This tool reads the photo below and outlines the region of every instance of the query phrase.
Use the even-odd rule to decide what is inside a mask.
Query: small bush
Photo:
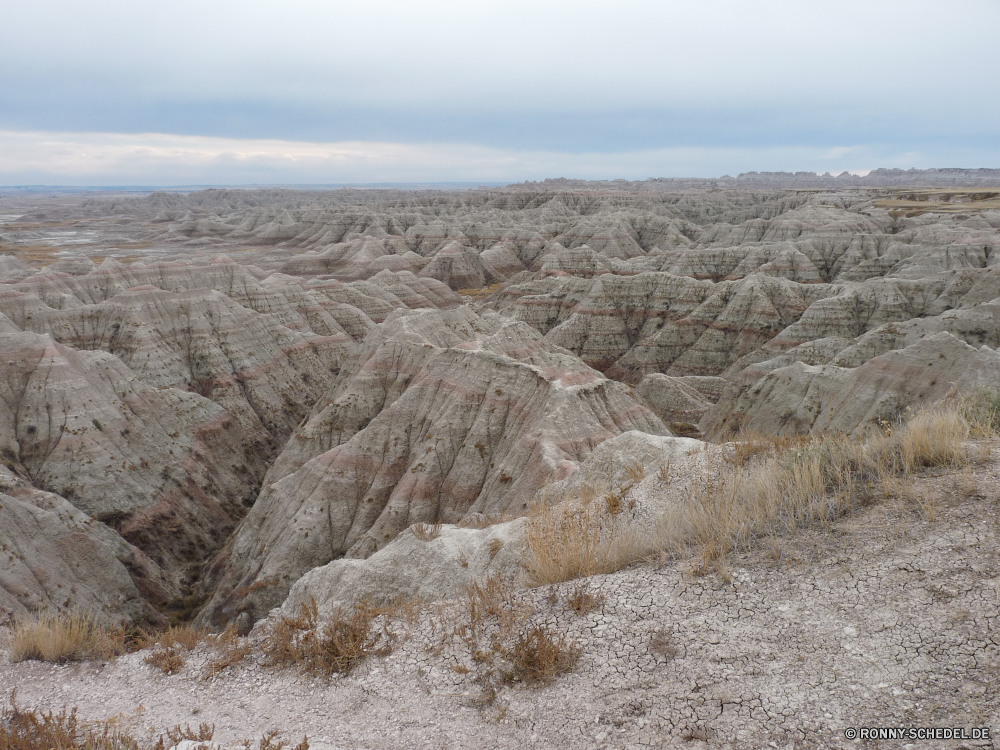
[[[77,709],[64,709],[58,714],[36,710],[23,710],[16,705],[16,691],[12,691],[9,700],[9,707],[0,712],[0,750],[165,750],[176,746],[183,741],[190,741],[206,745],[214,738],[214,725],[202,724],[196,729],[187,726],[176,725],[159,736],[155,743],[148,737],[138,738],[129,733],[116,719],[86,723],[77,717]],[[285,740],[275,741],[278,734],[276,730],[261,737],[258,750],[282,750],[290,745]],[[309,750],[308,740],[304,738],[293,750]],[[250,742],[245,740],[244,747],[251,750]]]
[[[512,646],[504,650],[504,656],[510,663],[510,670],[504,673],[504,681],[518,681],[531,685],[539,685],[550,684],[557,676],[573,671],[582,649],[576,643],[559,634],[554,633],[544,626],[533,626],[516,639]]]
[[[586,614],[598,608],[603,604],[605,597],[603,593],[595,594],[591,593],[586,586],[581,584],[567,597],[567,603],[570,609],[577,614],[582,615]]]
[[[217,656],[209,662],[205,673],[201,679],[207,680],[212,678],[229,667],[241,662],[251,653],[251,645],[248,639],[240,637],[235,625],[230,625],[221,634],[210,636],[205,640],[216,649]]]
[[[179,673],[185,664],[185,660],[177,650],[178,649],[172,647],[164,649],[158,648],[144,658],[144,662],[161,670],[166,675],[171,675]]]
[[[385,655],[389,651],[388,647],[380,647],[384,632],[372,632],[372,622],[380,613],[376,608],[358,605],[350,615],[335,614],[332,620],[321,626],[318,619],[318,609],[314,599],[308,604],[302,603],[298,617],[284,617],[264,636],[263,649],[266,664],[281,667],[296,667],[308,674],[330,676],[335,673],[348,674],[364,659],[372,654]]]
[[[201,641],[205,640],[208,634],[205,630],[189,625],[172,625],[165,630],[159,633],[147,635],[142,646],[147,647],[161,646],[166,649],[180,647],[189,651],[194,649]]]
[[[58,615],[41,615],[33,619],[16,623],[7,638],[12,662],[35,660],[50,662],[64,662],[91,659],[106,660],[131,650],[135,641],[125,628],[100,626],[90,615],[78,613],[65,613]]]

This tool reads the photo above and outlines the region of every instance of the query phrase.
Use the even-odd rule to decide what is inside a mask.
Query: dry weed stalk
[[[185,663],[184,659],[174,646],[166,648],[158,648],[144,658],[145,663],[159,669],[167,676],[179,673],[183,667]]]
[[[567,597],[567,604],[572,611],[579,615],[584,615],[600,607],[605,602],[605,595],[602,593],[595,594],[591,593],[585,584],[579,584]]]
[[[204,629],[189,624],[181,626],[172,625],[162,632],[155,634],[147,634],[142,643],[142,648],[149,648],[157,646],[167,649],[179,646],[191,652],[201,641],[205,640],[208,634]]]
[[[440,536],[442,524],[439,522],[434,524],[417,523],[412,525],[411,529],[414,536],[422,541],[428,542]]]
[[[229,667],[241,662],[251,653],[251,645],[249,639],[240,637],[235,625],[231,624],[220,634],[206,637],[206,642],[215,648],[217,656],[207,664],[206,673],[202,676],[202,680],[210,680]]]
[[[9,695],[9,707],[0,711],[0,747],[4,750],[167,750],[186,740],[197,743],[202,747],[208,747],[214,736],[215,726],[203,723],[197,729],[178,725],[160,734],[155,742],[148,736],[136,737],[115,718],[102,721],[84,721],[78,718],[76,708],[70,709],[63,708],[59,713],[22,709],[16,705],[16,690]],[[274,743],[277,731],[262,737],[260,750],[276,750],[288,746],[286,742]],[[308,750],[308,743],[304,740],[294,750]]]
[[[372,654],[386,655],[392,647],[382,641],[388,630],[372,632],[373,620],[381,614],[380,609],[364,604],[357,605],[351,614],[346,615],[336,612],[331,620],[320,626],[317,603],[312,598],[308,604],[302,602],[299,615],[295,617],[282,616],[277,624],[264,636],[263,649],[266,664],[281,667],[296,667],[309,674],[329,676],[335,673],[348,674],[363,660]]]
[[[531,685],[543,685],[551,683],[557,676],[570,672],[575,667],[582,649],[576,642],[541,625],[535,625],[523,632],[503,653],[511,667],[502,674],[505,682],[517,681]]]

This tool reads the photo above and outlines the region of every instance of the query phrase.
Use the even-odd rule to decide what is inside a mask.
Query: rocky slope
[[[340,556],[366,558],[414,523],[459,523],[476,518],[523,514],[536,492],[548,481],[564,478],[603,440],[631,429],[669,435],[662,422],[621,384],[609,380],[569,353],[547,343],[529,326],[492,314],[480,317],[466,307],[451,311],[395,313],[368,336],[350,371],[344,373],[315,407],[313,416],[295,432],[269,472],[258,500],[217,563],[223,565],[216,593],[204,616],[222,622],[241,608],[260,615],[283,600],[291,584],[305,572]]]

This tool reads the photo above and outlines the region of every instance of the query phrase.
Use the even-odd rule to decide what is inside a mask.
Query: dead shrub
[[[262,736],[258,744],[258,750],[282,750],[291,744],[284,740],[275,741],[278,736],[278,730],[273,730]],[[302,741],[294,746],[293,750],[309,750],[310,745],[307,737],[303,737]],[[246,750],[252,750],[252,743],[248,740],[243,740],[242,747]]]
[[[9,707],[0,714],[0,749],[10,750],[141,750],[141,744],[128,733],[111,722],[86,723],[78,719],[75,707],[68,711],[64,708],[59,714],[35,710],[25,711],[16,706],[16,690],[10,694]]]
[[[158,648],[144,658],[145,663],[159,669],[166,675],[171,675],[179,673],[185,664],[185,660],[175,647],[171,647],[166,649]]]
[[[574,612],[579,615],[584,615],[600,607],[606,599],[603,593],[594,594],[590,592],[586,585],[582,584],[576,587],[567,597],[567,606]]]
[[[557,676],[573,671],[582,650],[577,643],[568,639],[563,635],[554,633],[544,626],[536,625],[521,634],[510,647],[504,650],[504,656],[510,663],[510,669],[503,673],[504,681],[509,682],[517,681],[529,685],[542,685],[551,683]]]
[[[133,648],[135,640],[128,630],[122,627],[108,627],[100,625],[89,615],[75,612],[56,615],[43,614],[28,620],[15,623],[13,629],[6,639],[12,661],[36,660],[50,662],[64,662],[91,659],[106,660],[127,652]]]
[[[462,637],[473,647],[491,625],[495,627],[494,643],[509,636],[515,627],[531,612],[530,607],[517,597],[512,583],[498,575],[490,575],[482,582],[474,581],[465,588],[463,603],[468,614],[467,623],[459,627],[456,634]]]
[[[175,647],[180,647],[189,651],[193,650],[201,641],[205,640],[208,634],[206,630],[189,625],[172,625],[163,631],[155,634],[147,634],[142,643],[142,648],[148,648],[159,646],[167,649]]]
[[[336,612],[331,620],[321,626],[318,617],[318,607],[312,598],[309,604],[302,603],[298,617],[283,617],[264,635],[263,650],[266,665],[281,667],[297,667],[307,674],[329,676],[335,673],[348,674],[363,660],[372,654],[385,655],[391,649],[384,645],[379,647],[385,632],[372,632],[372,621],[381,613],[375,608],[359,604],[349,616]]]
[[[679,654],[679,648],[675,645],[673,635],[664,628],[660,628],[652,634],[649,645],[649,651],[655,656],[666,661],[674,659]]]
[[[78,719],[76,707],[56,713],[21,709],[16,705],[16,691],[11,691],[9,706],[0,712],[0,750],[167,750],[184,741],[191,741],[207,747],[214,737],[215,726],[203,723],[196,729],[178,725],[160,734],[154,743],[150,738],[156,730],[140,739],[134,736],[115,719],[100,721],[85,721]],[[278,734],[277,730],[262,736],[258,750],[281,750],[290,745],[286,741],[274,742]],[[309,743],[305,738],[293,750],[308,750]],[[250,750],[250,741],[244,741],[243,746]]]
[[[229,667],[241,662],[250,654],[252,649],[249,639],[240,637],[236,626],[232,623],[221,634],[209,636],[205,640],[215,649],[216,657],[209,662],[202,680],[211,679]]]

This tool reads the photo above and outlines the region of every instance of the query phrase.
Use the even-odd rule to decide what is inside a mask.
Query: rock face
[[[482,529],[465,528],[448,524],[439,529],[412,527],[399,534],[391,543],[366,559],[344,558],[312,569],[295,583],[279,611],[288,616],[298,615],[301,605],[315,601],[322,615],[328,615],[335,611],[346,611],[363,601],[378,605],[417,599],[433,600],[454,596],[475,581],[481,582],[491,575],[519,582],[525,576],[521,561],[525,520],[521,518]]]
[[[173,389],[154,389],[141,382],[114,356],[101,352],[81,352],[64,346],[43,335],[25,332],[0,335],[0,457],[36,487],[62,496],[90,516],[109,523],[163,567],[178,571],[203,557],[205,550],[220,546],[242,514],[260,477],[252,470],[254,444],[246,439],[237,420],[211,401],[197,395]]]
[[[630,429],[669,435],[661,421],[622,386],[592,370],[569,353],[547,343],[529,326],[492,314],[481,318],[465,307],[451,311],[395,313],[368,337],[352,369],[343,372],[311,418],[294,434],[266,477],[259,499],[222,557],[218,592],[208,608],[209,618],[227,618],[237,607],[253,605],[258,614],[281,602],[292,582],[308,570],[343,555],[364,558],[387,544],[412,523],[456,523],[477,515],[520,514],[543,483],[566,476],[603,440]]]
[[[171,579],[149,558],[106,525],[96,521],[57,495],[35,489],[0,466],[0,622],[5,624],[40,611],[57,612],[83,610],[102,623],[138,623],[156,625],[163,621],[151,604],[162,604],[176,596],[178,592]]]

